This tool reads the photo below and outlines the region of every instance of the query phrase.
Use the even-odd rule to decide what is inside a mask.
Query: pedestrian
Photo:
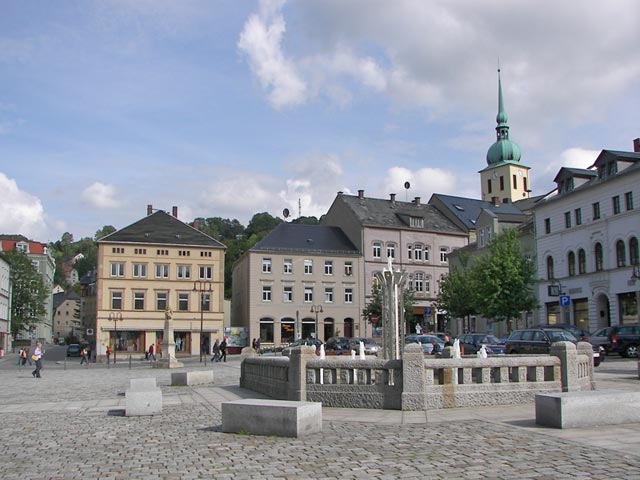
[[[256,350],[256,338],[253,338],[252,343],[252,348],[255,352]]]
[[[86,347],[83,347],[81,350],[81,360],[80,365],[84,364],[82,363],[87,363],[87,367],[88,365],[88,352]]]
[[[35,360],[36,366],[35,370],[32,372],[32,376],[36,378],[41,378],[40,372],[42,369],[42,358],[45,352],[42,346],[41,342],[37,342],[35,350],[33,356],[33,360]]]
[[[22,366],[23,364],[23,357],[24,349],[22,348],[20,348],[18,353],[19,357],[18,362],[18,366]]]
[[[415,330],[416,328],[416,334],[421,335],[423,333],[423,329],[420,323],[416,323]]]
[[[257,354],[260,354],[260,338],[257,338],[255,344],[255,350]]]
[[[220,360],[218,361],[222,361],[226,362],[227,348],[227,344],[226,339],[223,339],[219,346],[220,350]]]
[[[154,361],[155,363],[156,359],[154,352],[154,344],[151,344],[149,347],[148,356],[149,354],[149,359]]]
[[[432,349],[431,354],[434,355],[434,356],[439,354],[440,352],[440,347],[437,341],[434,340],[432,343]]]
[[[213,362],[219,362],[220,360],[220,348],[219,341],[216,339],[212,348],[212,352],[213,356],[211,360]]]
[[[111,350],[109,345],[108,344],[106,348],[107,364],[111,363],[110,362],[110,360]]]

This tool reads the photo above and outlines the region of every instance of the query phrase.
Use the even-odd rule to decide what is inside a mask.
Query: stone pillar
[[[427,406],[426,399],[426,375],[424,363],[424,356],[421,344],[408,344],[404,350],[402,358],[403,388],[401,399],[401,409],[404,411],[409,411],[426,410]]]
[[[580,391],[580,386],[578,382],[578,374],[577,351],[576,347],[572,342],[565,341],[552,344],[550,350],[550,355],[558,357],[560,360],[562,392]]]
[[[593,346],[588,342],[584,342],[582,341],[577,343],[577,353],[580,355],[585,355],[589,358],[589,362],[588,367],[591,390],[596,390],[595,380],[594,373],[593,350]]]
[[[309,361],[316,358],[315,350],[315,346],[300,346],[292,349],[290,355],[288,379],[288,400],[293,401],[306,401],[306,387],[307,381],[306,370],[306,366]]]

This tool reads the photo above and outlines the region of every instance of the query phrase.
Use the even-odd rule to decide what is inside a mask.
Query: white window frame
[[[157,263],[159,264],[155,264],[155,278],[169,278],[169,264]]]
[[[293,260],[291,259],[284,259],[283,266],[283,273],[286,274],[292,274],[293,272]]]
[[[345,288],[344,293],[344,302],[348,304],[354,303],[353,302],[353,289],[351,288]]]
[[[373,258],[378,259],[382,258],[381,257],[382,246],[381,242],[373,242],[372,248]]]
[[[178,311],[189,311],[189,306],[190,302],[189,293],[185,292],[178,292]],[[186,308],[183,309],[182,306],[186,301]]]
[[[449,251],[448,247],[441,246],[440,249],[440,262],[443,263],[448,263],[448,255]]]
[[[313,273],[313,260],[307,259],[305,259],[304,262],[304,274],[307,275],[312,275]]]
[[[133,309],[136,310],[145,310],[145,292],[141,291],[134,291],[133,294]],[[138,306],[138,302],[142,302],[141,303],[140,309]]]
[[[111,262],[110,267],[110,276],[113,277],[124,277],[124,274],[125,266],[124,262]]]
[[[387,258],[390,258],[395,259],[396,245],[395,243],[388,243],[386,246],[386,252]]]
[[[191,277],[191,266],[189,265],[178,265],[177,268],[177,278],[180,279],[190,279]]]
[[[333,287],[325,287],[325,303],[333,303],[334,301],[334,291]]]
[[[202,280],[212,280],[213,278],[213,266],[211,265],[203,265],[199,266],[199,279]]]
[[[265,302],[271,302],[272,300],[272,287],[263,285],[262,288],[262,301]]]
[[[325,260],[324,265],[324,275],[333,275],[333,261],[329,260]]]
[[[162,292],[156,292],[156,310],[160,311],[164,311],[167,310],[168,304],[168,292],[164,291]],[[160,302],[163,301],[165,306],[162,309],[160,306]],[[163,298],[161,297],[164,296]]]
[[[268,274],[272,273],[272,262],[271,258],[263,258],[262,261],[262,273],[266,273]]]
[[[345,261],[344,268],[344,274],[347,276],[352,276],[353,274],[353,262],[351,261]]]
[[[147,264],[145,263],[133,263],[132,274],[133,278],[146,278],[147,276]]]
[[[123,292],[121,291],[111,291],[111,309],[114,310],[122,310],[123,308]],[[120,306],[116,306],[115,302],[118,301]]]
[[[284,286],[283,289],[283,303],[292,303],[293,301],[293,287],[291,286]]]
[[[307,303],[312,303],[313,301],[313,287],[305,287],[304,290],[304,302]]]

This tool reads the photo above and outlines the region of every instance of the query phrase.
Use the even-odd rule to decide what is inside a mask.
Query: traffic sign
[[[571,297],[568,295],[561,295],[559,298],[560,306],[565,307],[566,307],[570,306],[571,302]]]

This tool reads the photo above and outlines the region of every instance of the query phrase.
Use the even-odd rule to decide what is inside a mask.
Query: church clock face
[[[523,175],[522,171],[518,171],[518,176],[520,177],[524,176]]]
[[[492,176],[493,180],[497,180],[498,179],[498,175],[497,172],[494,172]]]

